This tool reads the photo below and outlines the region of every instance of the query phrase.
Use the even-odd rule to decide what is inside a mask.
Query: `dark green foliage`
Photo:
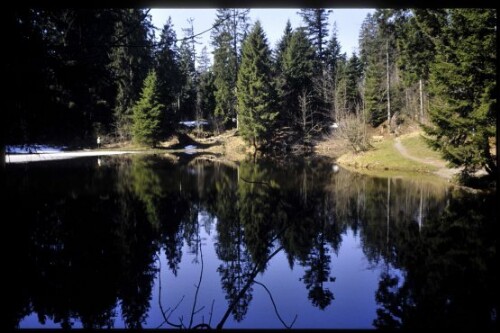
[[[6,73],[10,86],[8,92],[9,99],[7,139],[9,143],[61,142],[82,143],[90,141],[94,142],[94,127],[99,126],[109,130],[112,117],[111,109],[114,103],[114,84],[108,68],[114,23],[121,18],[114,10],[30,9],[9,12],[7,23],[11,29],[14,45],[6,61]]]
[[[216,38],[214,44],[216,43],[214,53],[214,64],[213,69],[215,78],[214,83],[216,88],[215,93],[216,106],[215,109],[215,116],[219,118],[222,125],[229,125],[229,121],[236,116],[235,105],[236,98],[234,89],[236,82],[237,74],[236,69],[237,63],[237,59],[231,47],[231,35],[227,32],[223,32],[218,36]]]
[[[287,125],[287,115],[289,114],[290,108],[289,103],[290,97],[285,97],[289,95],[286,76],[284,72],[285,52],[290,43],[292,35],[292,29],[290,21],[288,19],[282,38],[278,42],[274,52],[273,71],[274,79],[277,95],[277,105],[279,109],[279,120],[283,125]]]
[[[133,104],[138,99],[141,87],[145,78],[153,63],[150,30],[152,28],[151,19],[146,10],[138,9],[120,9],[115,12],[119,18],[115,23],[113,35],[113,47],[110,53],[111,62],[109,66],[113,74],[113,78],[116,86],[116,98],[114,110],[115,124],[117,135],[123,138],[128,138],[130,135],[130,123]]]
[[[290,21],[288,19],[282,37],[278,42],[275,49],[274,56],[275,73],[280,74],[283,70],[284,54],[290,42],[292,35],[292,29]]]
[[[177,38],[173,26],[169,17],[162,30],[160,37],[160,46],[156,53],[156,70],[158,79],[159,95],[158,95],[160,103],[164,104],[166,112],[164,113],[165,117],[164,122],[166,129],[173,130],[180,119],[178,109],[178,97],[181,87],[181,73],[179,69],[178,56],[178,51],[175,43]]]
[[[121,128],[122,123],[130,122],[131,105],[137,97],[143,80],[151,65],[150,20],[146,10],[126,9],[31,9],[33,10],[11,11],[13,37],[16,45],[9,55],[6,75],[12,78],[10,105],[8,137],[9,143],[25,143],[48,142],[83,145],[95,142],[95,135],[112,132],[114,122]],[[125,136],[129,133],[120,133]]]
[[[384,76],[385,68],[381,62],[377,62],[375,63],[369,63],[366,69],[365,74],[365,111],[372,126],[375,127],[381,124],[386,118],[387,107],[386,104],[387,101],[386,96],[386,90],[384,86],[385,80]]]
[[[337,68],[337,63],[341,55],[340,50],[341,52],[341,46],[337,38],[337,30],[334,24],[331,37],[328,43],[326,51],[325,61],[327,69],[331,75],[335,75]]]
[[[496,73],[497,46],[496,37],[496,11],[489,9],[454,9],[448,11],[447,25],[441,28],[440,34],[433,37],[436,44],[436,61],[431,65],[430,87],[433,97],[429,113],[433,125],[425,127],[426,132],[434,137],[430,144],[442,152],[444,158],[454,166],[463,166],[463,175],[467,176],[484,167],[491,176],[497,173],[497,163],[491,152],[490,142],[496,135],[496,108],[497,102]]]
[[[305,9],[301,9],[299,13],[303,19],[306,24],[307,34],[315,51],[316,59],[320,62],[324,62],[327,58],[328,26],[328,18],[330,11],[325,9],[319,8],[309,8]]]
[[[380,33],[375,16],[368,14],[363,23],[361,28],[359,41],[360,45],[360,57],[364,71],[365,81],[364,85],[365,93],[365,112],[367,119],[374,127],[383,122],[386,111],[385,77],[386,71],[384,66]]]
[[[399,52],[398,65],[402,72],[402,76],[407,84],[415,83],[420,79],[427,80],[429,75],[429,68],[434,58],[435,49],[431,39],[420,29],[416,16],[409,13],[403,12],[401,21],[397,26],[397,44]]]
[[[132,118],[133,119],[132,130],[133,138],[136,143],[143,144],[154,147],[158,141],[161,133],[161,124],[162,114],[166,107],[158,101],[158,93],[157,76],[155,71],[151,71],[145,79],[140,98],[134,106]]]
[[[271,70],[270,52],[264,32],[258,20],[243,45],[242,61],[238,76],[237,92],[240,122],[240,131],[243,138],[248,142],[252,143],[256,148],[266,141],[272,129],[278,113],[275,108],[275,96],[274,87],[272,83]]]
[[[301,93],[305,92],[307,93],[312,91],[312,82],[314,74],[314,51],[303,29],[297,29],[293,33],[288,46],[284,52],[283,61],[283,73],[284,81],[281,87],[281,94],[280,99],[282,102],[284,112],[289,124],[295,125],[299,122],[300,114],[299,97]]]
[[[198,91],[199,95],[199,101],[198,99],[199,107],[199,114],[200,118],[205,119],[209,118],[214,112],[216,104],[214,92],[215,92],[214,76],[213,71],[210,69],[200,74],[199,81]]]
[[[179,114],[181,119],[186,120],[193,119],[196,114],[196,107],[197,85],[198,76],[195,67],[195,54],[189,42],[183,41],[179,50],[179,63],[181,75],[181,87],[178,102],[179,100]]]
[[[348,112],[357,113],[357,110],[362,110],[362,102],[361,97],[358,86],[362,78],[362,65],[360,60],[354,52],[350,58],[347,64],[346,69],[346,100]]]
[[[215,98],[216,102],[215,113],[219,123],[224,127],[231,127],[236,125],[237,111],[236,86],[241,56],[240,52],[248,31],[248,17],[249,9],[217,9],[216,27],[213,31],[212,36],[212,44],[214,47],[214,60],[213,71],[215,78]]]

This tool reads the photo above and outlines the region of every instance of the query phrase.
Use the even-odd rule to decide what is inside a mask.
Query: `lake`
[[[8,243],[4,302],[7,313],[2,314],[4,326],[24,328],[140,328],[300,328],[359,329],[384,328],[493,330],[498,328],[497,220],[495,196],[470,193],[439,182],[415,179],[371,177],[335,168],[326,160],[248,161],[237,164],[217,162],[190,155],[171,157],[146,155],[75,158],[68,160],[6,165],[6,209],[2,218]]]

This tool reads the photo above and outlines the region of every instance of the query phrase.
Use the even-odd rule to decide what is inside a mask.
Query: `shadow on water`
[[[109,327],[220,328],[245,322],[253,305],[257,291],[264,294],[271,311],[261,316],[264,322],[279,322],[282,327],[293,327],[298,317],[304,327],[312,327],[314,319],[301,318],[301,311],[289,313],[280,308],[282,294],[276,293],[264,283],[270,267],[284,260],[291,271],[281,276],[282,284],[292,284],[298,295],[295,301],[304,313],[326,313],[327,309],[343,306],[345,301],[336,299],[336,279],[342,272],[336,261],[347,233],[352,232],[359,240],[361,250],[370,270],[378,274],[378,284],[369,296],[375,298],[371,326],[382,328],[497,328],[498,297],[496,268],[497,220],[492,196],[469,194],[431,183],[369,177],[342,170],[334,172],[328,162],[321,160],[291,161],[279,165],[270,161],[242,162],[237,168],[196,158],[184,164],[152,156],[124,156],[83,159],[7,166],[6,186],[10,243],[7,256],[6,311],[2,317],[4,327],[43,327],[50,323],[56,327]],[[161,279],[182,279],[186,264],[196,268],[194,297],[173,299],[163,293],[169,290]],[[226,304],[204,295],[203,288],[215,289]],[[216,273],[219,285],[208,285],[211,272]],[[343,328],[324,321],[325,328]]]

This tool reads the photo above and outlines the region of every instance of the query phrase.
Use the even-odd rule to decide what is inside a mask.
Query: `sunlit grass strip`
[[[353,154],[355,153],[348,153],[340,157],[336,162],[340,164],[357,168],[379,170],[393,170],[415,172],[433,173],[439,169],[433,166],[411,160],[404,157],[398,152],[394,146],[394,139],[390,138],[383,141],[373,143],[374,149],[363,153]],[[419,145],[417,145],[422,152],[420,156],[426,158],[423,154],[423,148]],[[422,138],[418,139],[425,145]],[[428,151],[432,151],[429,147]]]
[[[410,155],[423,159],[429,159],[441,161],[443,160],[439,152],[432,149],[428,146],[421,132],[417,132],[402,136],[401,136],[400,140]]]

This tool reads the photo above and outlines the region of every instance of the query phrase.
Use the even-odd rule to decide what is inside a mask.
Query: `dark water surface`
[[[6,206],[9,213],[2,217],[8,243],[7,263],[5,267],[3,326],[24,328],[59,327],[232,328],[370,328],[378,327],[488,329],[498,329],[497,222],[495,197],[472,194],[435,183],[363,176],[342,169],[335,173],[330,163],[319,160],[277,163],[248,161],[234,166],[191,158],[187,161],[148,156],[109,157],[6,165]]]

